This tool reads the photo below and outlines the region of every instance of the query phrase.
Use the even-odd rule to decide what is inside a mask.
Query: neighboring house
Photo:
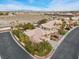
[[[31,30],[26,30],[24,33],[29,36],[31,41],[36,43],[43,42],[43,40],[47,39],[44,37],[45,33],[42,29],[38,28],[35,29]]]
[[[37,43],[42,42],[44,40],[49,40],[52,34],[57,33],[58,33],[58,29],[59,29],[62,23],[62,21],[60,20],[54,20],[50,21],[41,25],[40,24],[40,28],[36,28],[31,30],[28,30],[24,31],[25,34],[29,36],[31,41]],[[59,34],[57,35],[57,34],[53,36],[55,36],[59,37]]]
[[[46,41],[50,39],[50,35],[53,33],[55,33],[55,31],[47,31],[40,28],[35,28],[37,29],[29,30],[24,31],[25,34],[28,35],[31,41],[37,43],[43,42],[44,39]]]
[[[31,41],[36,43],[43,42],[43,40],[48,40],[52,37],[51,36],[54,36],[52,38],[54,39],[55,38],[58,40],[59,37],[61,36],[58,31],[60,28],[62,24],[63,26],[63,22],[62,19],[60,20],[53,20],[43,24],[42,23],[38,29],[38,27],[34,29],[30,30],[28,30],[24,31],[25,34],[29,36]],[[67,20],[65,21],[66,23],[67,24],[73,27],[74,26],[75,26],[76,21],[70,20],[71,21]]]
[[[50,21],[44,24],[40,25],[40,29],[41,28],[45,30],[53,31],[57,31],[60,27],[62,23],[62,21],[60,20],[53,20],[51,21]]]

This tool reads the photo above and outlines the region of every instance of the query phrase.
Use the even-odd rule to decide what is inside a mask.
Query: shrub
[[[29,41],[29,37],[23,33],[22,32],[22,31],[18,29],[19,30],[14,30],[12,31],[14,35],[15,34],[19,39],[19,40],[25,44]]]
[[[43,19],[37,22],[38,24],[39,25],[40,25],[47,22],[48,20],[47,19]]]
[[[32,55],[45,56],[52,50],[52,46],[46,41],[45,41],[43,42],[42,42],[38,44],[30,42],[27,43],[25,47],[27,51],[29,51]]]
[[[65,23],[64,19],[62,19],[62,24],[59,30],[58,30],[61,35],[63,35],[67,32],[65,32],[66,21]]]
[[[24,31],[25,30],[30,29],[34,29],[35,28],[33,24],[29,23],[25,24],[23,26]]]
[[[19,23],[19,24],[14,27],[17,28],[18,28],[22,30],[33,29],[36,27],[32,24],[30,23],[24,24],[26,23],[23,24]]]

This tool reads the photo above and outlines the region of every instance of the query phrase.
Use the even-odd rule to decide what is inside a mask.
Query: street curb
[[[11,31],[10,32],[10,33],[15,42],[27,53],[34,59],[37,59],[26,50],[25,49],[21,43],[20,42],[18,38],[14,35],[13,35]],[[54,52],[53,48],[49,54],[52,53],[53,50]],[[50,56],[47,58],[45,59],[50,59]]]
[[[58,43],[60,45],[65,38],[66,38],[68,34],[77,28],[79,28],[79,26],[77,26],[71,29],[62,37]]]
[[[56,51],[56,50],[63,41],[67,36],[70,32],[77,28],[79,28],[79,26],[77,26],[71,29],[62,37],[58,43],[58,44],[55,50],[54,50],[49,58],[50,59]],[[32,55],[26,50],[25,49],[22,45],[18,40],[18,38],[13,35],[11,31],[4,31],[6,32],[10,32],[11,35],[14,40],[18,45],[20,47],[27,53],[34,59],[34,56]],[[5,32],[1,30],[0,34],[1,33],[3,33]],[[5,28],[4,30],[6,30]]]
[[[3,27],[1,28],[0,26],[0,33],[7,32],[9,32],[11,28],[9,27]]]
[[[16,36],[12,34],[11,30],[10,33],[15,42],[17,43],[19,47],[20,47],[27,53],[34,59],[34,56],[33,56],[26,50],[25,49],[20,42]]]
[[[33,56],[26,50],[25,49],[19,41],[17,40],[18,38],[14,36],[10,30],[12,29],[9,27],[5,27],[7,28],[2,27],[1,29],[0,27],[0,33],[3,33],[8,32],[12,35],[11,36],[13,39],[18,45],[20,47],[28,54],[34,59],[34,56]],[[8,30],[8,31],[7,32],[7,30]]]
[[[77,28],[79,28],[79,26],[77,26],[71,29],[62,37],[58,43],[58,44],[56,48],[53,52],[51,56],[49,57],[51,58],[53,56],[57,49],[67,36],[70,32]]]

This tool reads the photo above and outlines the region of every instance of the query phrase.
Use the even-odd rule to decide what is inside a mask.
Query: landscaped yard
[[[30,53],[33,55],[42,56],[40,57],[48,55],[51,51],[53,48],[47,41],[44,41],[39,43],[35,43],[31,41],[30,40],[29,36],[26,35],[22,32],[25,31],[19,28],[21,27],[16,27],[16,29],[12,29],[12,33],[18,38],[21,43],[23,43],[24,48]],[[33,28],[28,26],[28,30],[30,27],[31,29]],[[27,27],[27,26],[26,25],[26,27]],[[25,28],[25,27],[24,26],[24,28]]]
[[[50,24],[47,23],[46,22],[48,21],[46,19],[42,19],[44,20],[40,21],[36,24],[40,25],[36,27],[32,24],[30,23],[24,24],[26,23],[22,24],[19,24],[15,26],[12,27],[12,32],[19,40],[23,46],[28,52],[34,56],[36,55],[41,57],[49,55],[51,51],[53,52],[56,46],[57,48],[57,45],[56,45],[58,42],[62,37],[64,35],[72,28],[76,26],[77,26],[79,25],[75,22],[77,21],[71,20],[68,21],[67,19],[68,23],[64,20],[60,20],[60,24],[58,19],[57,21],[56,19],[55,24],[52,20],[53,23],[51,27],[53,30],[51,30],[48,26],[49,25],[51,24],[49,23]],[[49,28],[45,28],[45,26],[43,29],[41,28],[40,27],[41,24],[46,25],[44,24],[45,22],[47,26]],[[54,29],[53,27],[54,25]],[[56,32],[55,30],[56,28]],[[50,41],[52,42],[49,42]]]

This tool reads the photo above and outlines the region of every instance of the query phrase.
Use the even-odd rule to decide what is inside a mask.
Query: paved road
[[[31,56],[30,56],[21,49],[15,42],[11,36],[9,32],[3,32],[5,33],[0,33],[0,59],[32,59]]]
[[[78,59],[79,53],[79,28],[77,28],[75,29],[68,34],[67,36],[57,49],[53,56],[52,55],[51,59]],[[15,42],[11,36],[9,32],[3,32],[5,33],[0,33],[0,59],[32,59],[31,56],[30,56],[21,49]]]
[[[68,34],[67,36],[57,49],[55,53],[54,54],[51,59],[78,59],[79,53],[79,28],[77,28],[75,29]]]

